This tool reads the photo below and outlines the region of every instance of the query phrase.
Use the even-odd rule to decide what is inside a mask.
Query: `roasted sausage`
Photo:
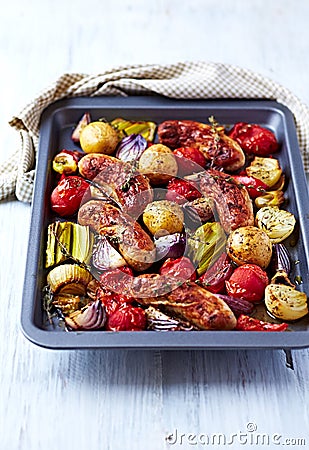
[[[181,147],[196,147],[202,152],[206,160],[210,161],[213,167],[221,167],[228,171],[232,172],[241,168],[245,162],[245,156],[242,149],[236,141],[225,135],[222,127],[216,128],[216,133],[213,132],[213,127],[203,123],[187,120],[170,120],[161,123],[158,128],[159,142],[168,147],[174,149]]]
[[[142,213],[147,204],[153,200],[153,193],[148,178],[140,173],[131,165],[111,156],[95,153],[91,153],[84,156],[79,162],[79,171],[81,175],[87,179],[92,180],[104,189],[122,206],[122,210],[136,219]]]
[[[154,263],[156,253],[155,246],[148,234],[141,228],[141,226],[128,215],[117,208],[106,202],[98,200],[90,200],[79,209],[78,218],[78,223],[82,225],[88,225],[92,231],[110,237],[118,246],[119,251],[130,266],[137,271],[142,271],[147,269]]]
[[[201,192],[207,197],[213,199],[218,213],[219,219],[226,233],[229,233],[237,228],[244,226],[254,226],[254,219],[252,202],[245,187],[240,184],[227,174],[221,172],[214,169],[209,169],[201,176],[200,187]]]
[[[213,218],[213,201],[208,198],[203,197],[187,202],[182,206],[185,216],[185,221],[186,225],[194,224],[199,225],[205,223]]]
[[[200,329],[205,330],[231,330],[235,328],[236,324],[236,319],[233,313],[227,304],[220,298],[193,282],[185,281],[179,286],[180,282],[157,274],[144,274],[132,279],[132,294],[141,304],[156,307],[172,315],[175,315],[191,323]]]

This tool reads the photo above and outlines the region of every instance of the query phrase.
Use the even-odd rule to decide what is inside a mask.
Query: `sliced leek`
[[[65,261],[71,257],[79,262],[88,264],[91,258],[93,244],[94,238],[88,226],[81,226],[81,225],[69,222],[61,222],[57,221],[48,226],[48,232],[45,267],[48,268]]]
[[[121,138],[133,134],[139,134],[143,136],[148,142],[152,142],[154,138],[156,128],[156,124],[154,122],[146,121],[138,121],[136,122],[127,120],[120,118],[116,118],[110,123],[116,130]]]
[[[72,226],[72,240],[71,253],[73,257],[77,260],[81,262],[89,263],[91,258],[94,239],[93,235],[90,231],[89,226],[82,226],[74,223]]]
[[[189,255],[196,265],[198,274],[202,275],[207,269],[221,254],[224,250],[226,243],[226,237],[223,229],[219,222],[210,223],[210,222],[203,225],[196,230],[192,237],[190,237],[188,242],[189,246]]]
[[[56,233],[55,256],[55,264],[65,261],[68,257],[67,255],[70,251],[71,235],[71,231],[72,227],[70,222],[56,222]]]

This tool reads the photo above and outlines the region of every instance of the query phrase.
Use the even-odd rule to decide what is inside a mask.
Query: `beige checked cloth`
[[[15,194],[18,200],[31,203],[35,173],[36,155],[38,142],[40,118],[43,111],[48,105],[64,97],[87,96],[120,96],[153,94],[176,98],[201,98],[205,99],[224,98],[262,98],[276,100],[289,108],[294,113],[300,147],[304,162],[305,170],[309,172],[309,109],[289,90],[277,83],[261,75],[240,67],[218,63],[198,62],[180,62],[175,64],[163,65],[138,65],[114,68],[103,73],[92,75],[71,73],[62,75],[53,85],[43,91],[18,114],[11,119],[9,124],[19,132],[21,140],[20,148],[15,151],[9,160],[0,166],[0,200]]]

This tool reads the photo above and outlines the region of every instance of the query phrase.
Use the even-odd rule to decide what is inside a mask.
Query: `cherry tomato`
[[[96,296],[96,299],[101,301],[105,308],[106,312],[108,316],[114,312],[119,308],[119,303],[116,298],[114,293],[113,292],[103,288],[98,288]]]
[[[146,329],[146,315],[143,309],[139,307],[134,307],[129,304],[123,304],[110,315],[107,319],[106,329],[110,331],[140,331]]]
[[[228,293],[231,297],[243,299],[254,303],[261,301],[264,295],[265,289],[269,282],[266,272],[261,269],[258,265],[252,264],[245,264],[235,269],[235,270],[228,281],[226,281],[226,288]]]
[[[238,318],[237,322],[236,327],[235,329],[241,331],[271,331],[269,332],[276,331],[285,331],[289,325],[285,323],[278,324],[274,324],[258,320],[246,315],[241,314]]]
[[[181,175],[190,174],[193,172],[199,172],[206,167],[207,162],[201,151],[197,148],[191,147],[181,147],[174,150],[173,153],[176,158],[178,166],[178,174]]]
[[[270,155],[278,150],[279,146],[278,142],[275,136],[271,131],[256,124],[251,124],[240,122],[236,123],[229,133],[229,136],[233,139],[239,144],[246,154],[252,154],[262,156]]]
[[[115,293],[119,294],[123,294],[130,285],[132,281],[133,276],[133,272],[131,268],[126,266],[120,268],[107,270],[102,273],[100,277],[100,284],[104,289],[111,290]]]
[[[213,293],[223,293],[225,290],[225,281],[230,278],[234,270],[233,266],[230,259],[225,252],[218,259],[198,280],[199,283],[209,291]]]
[[[96,295],[96,299],[101,301],[101,302],[105,307],[106,312],[108,316],[115,312],[118,308],[124,304],[128,304],[133,302],[135,300],[132,298],[124,295],[118,294],[108,289],[100,287],[97,291]]]
[[[243,175],[231,175],[232,178],[240,184],[246,187],[250,197],[254,199],[264,194],[268,188],[268,186],[262,181],[258,179],[251,176]]]
[[[69,176],[61,179],[59,183],[53,191],[51,195],[51,209],[61,216],[70,216],[76,213],[78,210],[85,194],[89,187],[89,183],[82,178],[78,176]]]
[[[166,200],[173,201],[179,204],[183,204],[187,201],[195,200],[196,199],[202,197],[202,195],[196,188],[193,183],[182,179],[174,178],[169,181],[167,187]]]
[[[160,275],[168,275],[172,278],[183,280],[188,280],[195,281],[196,279],[195,267],[193,265],[190,259],[186,257],[183,257],[175,259],[169,257],[160,268]]]

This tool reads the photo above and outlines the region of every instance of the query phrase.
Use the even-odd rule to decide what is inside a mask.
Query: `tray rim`
[[[297,172],[298,183],[307,190],[307,183],[297,138],[293,114],[287,107],[273,100],[257,99],[175,99],[158,96],[131,96],[127,97],[109,96],[90,97],[84,96],[58,100],[47,107],[42,114],[40,124],[40,134],[37,165],[43,168],[36,171],[27,256],[23,293],[21,315],[21,329],[26,338],[36,345],[51,349],[132,349],[191,350],[248,349],[299,349],[309,347],[309,331],[275,332],[208,331],[167,333],[149,331],[131,332],[111,332],[105,331],[69,332],[44,330],[35,325],[33,318],[34,312],[34,300],[26,294],[33,289],[36,273],[31,273],[31,269],[37,265],[38,258],[33,257],[31,236],[42,228],[42,215],[34,214],[42,204],[44,192],[38,191],[47,167],[47,159],[42,161],[41,147],[45,145],[52,131],[53,118],[60,110],[67,109],[107,108],[124,106],[128,109],[144,108],[159,109],[167,106],[180,108],[185,105],[191,108],[190,104],[194,103],[195,110],[211,104],[213,108],[225,110],[232,110],[238,107],[255,107],[261,110],[274,111],[282,116],[285,132],[289,137],[289,145],[297,150],[291,166],[291,176]],[[295,200],[299,210],[304,201],[301,189],[295,189]],[[207,342],[193,342],[197,332],[199,337],[208,336]],[[301,228],[305,231],[305,219],[300,217]],[[305,250],[309,255],[309,243],[304,239]],[[170,342],[166,344],[166,335]],[[102,332],[106,338],[102,340]]]

